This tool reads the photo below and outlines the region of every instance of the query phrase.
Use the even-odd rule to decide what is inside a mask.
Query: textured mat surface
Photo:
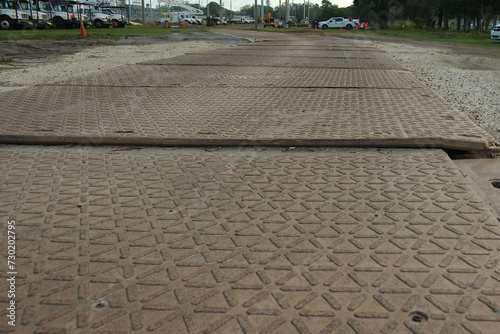
[[[17,328],[20,333],[61,331],[191,333],[444,333],[497,333],[500,320],[499,257],[500,224],[471,189],[450,159],[441,150],[334,150],[224,149],[220,150],[172,149],[114,150],[110,148],[49,148],[2,146],[0,152],[3,163],[0,178],[0,210],[4,227],[7,220],[16,220],[17,246]],[[6,273],[6,244],[1,242],[1,273]],[[6,293],[0,301],[5,318]],[[5,278],[0,283],[3,292],[7,289]],[[9,330],[3,321],[1,330]]]

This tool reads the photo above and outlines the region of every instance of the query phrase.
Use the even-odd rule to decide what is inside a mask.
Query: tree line
[[[342,9],[327,0],[322,0],[322,4],[311,4],[308,11],[307,2],[290,4],[290,15],[295,17],[299,22],[307,18],[308,12],[310,13],[310,22],[315,19],[324,20],[337,16],[346,17],[356,17],[363,21],[367,21],[372,25],[376,25],[383,29],[392,24],[406,21],[418,28],[439,29],[445,30],[486,31],[492,22],[494,25],[500,12],[500,0],[354,0],[353,5]],[[284,0],[281,7],[272,7],[268,5],[263,7],[265,13],[271,12],[273,17],[284,19]],[[254,16],[254,5],[246,5],[241,8],[238,14]],[[260,14],[260,4],[257,8]]]
[[[373,26],[377,26],[383,29],[393,24],[404,22],[419,28],[466,31],[486,31],[493,22],[494,25],[498,17],[500,21],[500,0],[354,0],[352,6],[341,8],[328,0],[322,0],[321,4],[311,4],[307,8],[307,1],[300,3],[289,3],[289,16],[294,17],[297,22],[306,21],[309,14],[309,22],[316,20],[326,20],[334,16],[360,18],[361,22],[366,21]],[[264,7],[265,15],[270,12],[273,18],[278,18],[282,20],[285,18],[285,1],[281,0],[281,6],[272,7],[269,0],[266,0]],[[233,15],[241,15],[254,16],[254,4],[242,6],[239,11],[233,11]],[[219,2],[212,1],[208,5],[211,16],[219,16]],[[229,9],[223,7],[223,16],[228,17],[230,13]],[[259,18],[261,6],[258,0],[257,13]],[[190,4],[197,8],[199,4]],[[206,13],[206,7],[200,8]]]
[[[392,23],[404,21],[410,21],[420,28],[424,28],[448,30],[451,28],[458,31],[463,30],[468,31],[472,29],[479,31],[486,31],[491,23],[495,23],[498,14],[500,14],[500,0],[354,0],[353,6],[349,7],[352,12],[368,21],[378,23],[381,28],[386,28]]]

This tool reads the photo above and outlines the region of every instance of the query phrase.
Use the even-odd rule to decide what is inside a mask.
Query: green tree
[[[338,5],[334,5],[328,0],[322,0],[322,4],[321,4],[319,13],[318,14],[320,18],[326,20],[332,17],[336,17],[337,16],[342,17],[346,16],[346,10],[343,8],[339,8],[339,6]]]

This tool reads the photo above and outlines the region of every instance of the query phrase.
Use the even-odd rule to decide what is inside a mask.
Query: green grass
[[[480,33],[474,32],[453,32],[431,31],[415,29],[386,29],[382,30],[378,29],[368,30],[353,30],[349,31],[345,30],[329,29],[325,31],[321,30],[314,30],[306,28],[294,28],[287,29],[277,29],[261,28],[260,31],[299,34],[311,34],[325,36],[351,37],[352,36],[359,36],[367,38],[402,38],[410,40],[436,41],[444,43],[449,43],[463,45],[485,47],[500,47],[500,42],[490,38],[490,32],[484,32]]]
[[[12,63],[14,61],[10,58],[8,58],[0,57],[0,65],[8,65]]]
[[[391,28],[383,30],[375,29],[366,31],[362,30],[336,30],[330,29],[325,31],[294,27],[287,29],[265,28],[261,27],[257,30],[272,33],[307,34],[311,34],[323,36],[356,37],[375,38],[401,38],[412,40],[439,41],[439,42],[473,46],[490,47],[500,47],[500,42],[491,39],[489,33],[463,32],[444,32],[420,30],[414,28],[408,29],[401,29]],[[178,32],[185,34],[195,31],[207,31],[207,27],[203,26],[195,26],[187,28],[182,28],[182,26],[167,28],[165,24],[154,25],[128,26],[124,28],[114,28],[100,29],[89,27],[86,29],[87,37],[81,37],[79,29],[55,29],[47,28],[43,30],[20,30],[0,31],[0,40],[64,40],[87,39],[125,39],[136,36],[147,35],[160,35],[171,34],[173,29]],[[211,30],[221,30],[234,28],[245,29],[252,29],[254,25],[238,25],[232,26],[230,25],[226,27],[210,27]]]
[[[368,37],[383,37],[404,38],[412,40],[439,41],[439,42],[473,46],[490,47],[500,47],[500,42],[490,39],[490,32],[484,32],[480,33],[474,32],[449,32],[437,31],[415,30],[417,29],[405,30],[388,29],[386,30],[377,30],[362,32]]]
[[[9,58],[0,57],[0,71],[3,70],[13,69],[17,69],[19,67],[15,67],[13,63],[13,59]]]
[[[128,38],[132,36],[149,35],[160,35],[171,34],[171,30],[164,25],[145,25],[141,26],[127,26],[124,28],[109,28],[99,29],[91,27],[86,28],[87,37],[81,37],[80,29],[57,29],[47,28],[43,30],[16,30],[0,31],[0,40],[64,40],[87,39],[117,39]],[[182,33],[188,33],[191,31],[203,31],[207,28],[198,26],[186,29],[183,29]]]

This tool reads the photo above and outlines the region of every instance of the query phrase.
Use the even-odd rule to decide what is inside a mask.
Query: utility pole
[[[288,24],[289,8],[289,4],[288,0],[286,0],[285,5],[285,24]]]
[[[142,0],[142,21],[144,25],[145,22],[145,0]]]
[[[261,0],[261,14],[260,18],[261,16],[261,20],[263,23],[264,13],[264,0]]]
[[[254,11],[255,27],[256,31],[258,29],[257,16],[257,0],[255,0]]]
[[[219,16],[219,25],[222,26],[222,0],[220,0]]]
[[[308,22],[306,23],[310,24],[311,20],[310,22],[310,5],[309,0],[308,1],[308,17],[307,15],[308,19]]]

